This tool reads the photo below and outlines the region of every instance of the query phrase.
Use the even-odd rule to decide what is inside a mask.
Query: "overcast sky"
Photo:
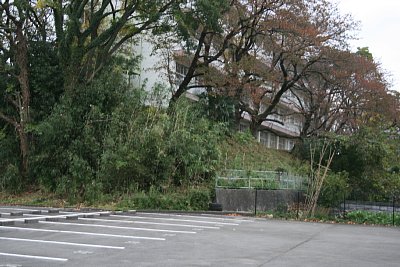
[[[386,71],[392,74],[391,78],[393,85],[391,89],[400,90],[400,4],[400,0],[329,0],[337,5],[342,14],[346,14],[350,13],[356,21],[360,21],[360,29],[357,40],[351,42],[352,51],[356,51],[356,47],[368,47],[375,60],[381,63],[382,68]]]

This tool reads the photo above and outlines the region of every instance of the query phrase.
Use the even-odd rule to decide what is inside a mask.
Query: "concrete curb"
[[[10,226],[15,225],[15,221],[0,221],[0,226]]]
[[[203,211],[190,211],[172,210],[137,210],[137,212],[146,213],[163,213],[167,214],[169,213],[186,215],[184,214],[191,214],[196,215],[200,214],[217,215],[231,215],[233,214],[248,217],[254,216],[254,212],[230,211],[207,211],[209,210]]]

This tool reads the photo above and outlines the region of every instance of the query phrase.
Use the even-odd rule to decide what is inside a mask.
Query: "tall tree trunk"
[[[18,74],[17,78],[20,86],[20,93],[17,97],[16,102],[19,114],[19,122],[17,122],[16,129],[17,130],[19,139],[21,156],[21,168],[20,170],[25,182],[29,175],[29,145],[28,134],[26,130],[26,126],[30,121],[30,116],[29,112],[30,104],[30,88],[29,83],[28,60],[28,47],[26,37],[23,32],[23,26],[22,22],[17,24],[16,39],[16,62],[18,66]]]
[[[260,125],[260,124],[257,120],[256,121],[253,117],[250,124],[250,131],[254,138],[258,141],[258,132]]]
[[[28,135],[24,126],[19,125],[17,129],[19,139],[20,151],[21,162],[20,165],[20,171],[21,175],[25,181],[28,179],[29,175],[29,142]]]
[[[19,140],[20,160],[20,174],[25,182],[29,176],[29,141],[27,127],[30,121],[30,116],[29,111],[31,94],[30,96],[28,54],[28,45],[26,37],[23,31],[24,26],[24,22],[14,19],[13,22],[16,28],[15,33],[16,38],[10,44],[10,51],[12,50],[15,57],[16,72],[14,73],[19,85],[19,90],[7,98],[18,115],[8,115],[5,113],[0,111],[0,119],[11,125],[15,128],[16,133]]]

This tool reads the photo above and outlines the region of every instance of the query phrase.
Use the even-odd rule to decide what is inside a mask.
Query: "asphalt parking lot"
[[[138,213],[133,212],[115,213],[104,211],[61,210],[44,208],[18,207],[10,207],[0,206],[0,266],[160,266],[400,266],[400,233],[399,228],[374,227],[350,225],[307,223],[204,214]]]

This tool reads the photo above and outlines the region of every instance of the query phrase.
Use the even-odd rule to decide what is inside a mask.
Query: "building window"
[[[186,75],[188,71],[188,67],[185,66],[179,63],[176,63],[176,83],[177,85],[181,84]]]
[[[186,75],[188,71],[188,67],[185,66],[181,64],[177,63],[176,64],[176,71],[177,75],[185,76]]]
[[[262,143],[264,145],[268,147],[268,134],[265,132],[260,132],[260,143]]]
[[[269,143],[269,147],[272,148],[276,149],[277,147],[277,136],[275,134],[271,133],[270,136]]]
[[[285,150],[286,147],[285,146],[286,139],[282,137],[279,137],[279,147],[277,147],[281,150]]]
[[[294,141],[292,140],[288,140],[288,150],[292,150],[294,146]]]
[[[176,80],[175,82],[178,87],[183,81],[187,74],[189,70],[189,68],[184,65],[180,64],[181,63],[176,63],[176,73],[175,71],[176,76]],[[190,83],[189,81],[189,85],[198,85],[198,78],[196,77],[192,77]]]

